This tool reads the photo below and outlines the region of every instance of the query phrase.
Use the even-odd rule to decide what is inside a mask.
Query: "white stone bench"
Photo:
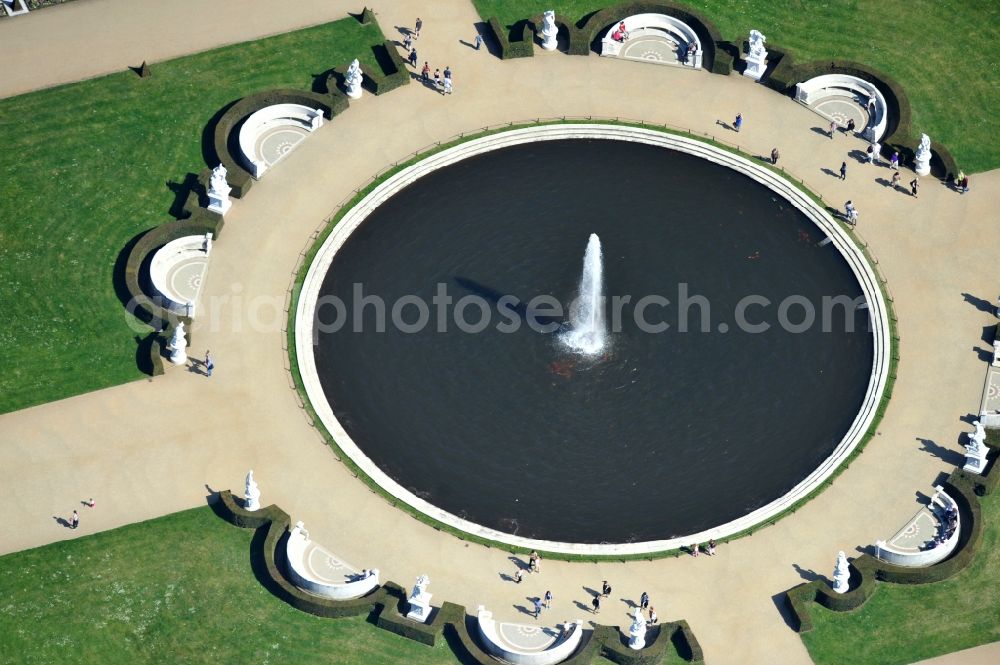
[[[941,516],[938,521],[941,528],[947,528],[947,523],[942,519],[948,508],[954,509],[957,516],[957,524],[952,534],[942,543],[933,548],[924,550],[906,549],[894,546],[891,542],[881,541],[876,542],[876,558],[892,564],[905,567],[923,567],[930,566],[944,560],[954,552],[959,539],[961,528],[961,519],[956,502],[939,486],[935,486],[936,493],[932,498],[930,508]],[[916,522],[926,512],[922,508],[892,540],[895,540]]]
[[[379,571],[375,569],[360,573],[334,556],[326,549],[312,542],[301,521],[299,520],[289,534],[286,550],[289,577],[298,588],[315,595],[336,600],[348,600],[362,597],[379,587]]]
[[[663,64],[673,64],[700,69],[702,65],[703,48],[697,34],[689,25],[674,17],[664,14],[647,13],[630,16],[619,20],[607,31],[602,39],[601,56],[636,59]],[[653,38],[668,43],[675,53],[682,44],[686,49],[688,44],[695,44],[697,48],[693,57],[689,57],[686,62],[682,62],[678,54],[676,63],[630,56],[626,55],[627,45],[643,38]],[[623,42],[615,41],[612,36],[623,21],[629,38]]]
[[[862,136],[872,142],[881,141],[888,125],[888,106],[884,96],[876,86],[865,80],[854,76],[843,74],[829,74],[819,76],[796,84],[795,99],[829,120],[833,119],[815,108],[820,101],[830,97],[852,97],[867,111],[868,98],[875,97],[875,117],[863,131]]]
[[[303,134],[310,133],[322,126],[324,118],[322,110],[310,108],[303,105],[289,103],[272,105],[259,110],[249,116],[244,122],[239,132],[239,144],[246,166],[255,179],[259,179],[267,169],[274,165],[288,154],[295,145],[303,138]],[[275,159],[267,159],[262,152],[262,141],[272,132],[282,128],[295,129],[299,130],[300,137]]]
[[[569,631],[565,637],[559,628],[496,622],[484,606],[479,606],[477,613],[477,624],[479,636],[483,647],[493,656],[514,665],[552,665],[568,659],[580,646],[583,636],[583,622],[579,620],[563,624]]]
[[[2,0],[3,7],[9,16],[15,16],[29,13],[29,8],[26,0]]]
[[[186,236],[173,240],[157,250],[150,262],[149,272],[152,288],[167,301],[162,305],[167,309],[191,317],[195,315],[196,306],[207,269],[208,259],[211,249],[211,234]]]

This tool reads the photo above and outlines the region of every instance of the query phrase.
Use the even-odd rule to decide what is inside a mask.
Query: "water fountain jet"
[[[604,311],[603,276],[603,260],[600,238],[595,234],[591,234],[586,249],[577,305],[570,313],[570,329],[561,336],[562,342],[572,351],[586,355],[597,355],[605,349],[607,333]]]

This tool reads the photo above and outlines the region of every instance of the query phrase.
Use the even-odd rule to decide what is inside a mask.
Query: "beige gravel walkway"
[[[194,355],[211,348],[218,368],[211,380],[177,368],[160,377],[0,416],[0,479],[7,516],[0,554],[97,531],[202,504],[210,490],[241,487],[246,468],[254,468],[266,503],[275,502],[308,525],[315,539],[359,566],[378,566],[387,578],[408,584],[420,573],[430,574],[435,601],[452,600],[472,608],[483,602],[502,619],[513,618],[527,596],[554,591],[552,621],[586,616],[574,603],[590,600],[584,589],[609,579],[616,592],[598,619],[626,625],[625,601],[648,591],[662,619],[688,618],[711,663],[808,663],[808,654],[775,605],[776,596],[805,577],[830,574],[837,550],[851,551],[894,533],[917,508],[916,501],[953,462],[929,454],[920,440],[930,440],[957,455],[963,417],[977,409],[986,366],[977,353],[983,328],[996,320],[963,300],[963,292],[993,301],[999,288],[992,268],[997,249],[995,202],[986,192],[1000,187],[1000,170],[972,178],[972,193],[963,197],[926,178],[919,200],[888,191],[873,181],[888,170],[853,164],[846,183],[825,174],[861,143],[840,137],[831,142],[810,130],[825,123],[810,111],[747,80],[635,63],[540,52],[535,59],[505,62],[460,44],[471,40],[477,15],[466,2],[422,3],[400,0],[376,8],[385,33],[422,15],[426,26],[418,43],[421,59],[455,71],[455,95],[446,98],[414,84],[378,99],[367,95],[308,141],[234,205],[214,254],[204,293],[225,303],[196,326]],[[291,385],[284,346],[282,305],[299,255],[311,233],[337,203],[378,170],[428,144],[488,124],[533,117],[592,114],[638,118],[717,133],[716,118],[730,120],[739,110],[747,118],[739,145],[761,155],[778,145],[785,168],[835,203],[853,198],[862,214],[860,231],[871,245],[895,297],[903,356],[894,398],[876,439],[828,491],[779,524],[720,549],[719,556],[621,564],[543,563],[543,572],[518,587],[499,578],[514,567],[506,554],[445,536],[396,510],[366,488],[338,463],[305,419]],[[82,510],[81,530],[71,533],[54,522],[93,494],[99,507]],[[38,14],[57,23],[61,8]],[[83,5],[114,0],[80,0]]]

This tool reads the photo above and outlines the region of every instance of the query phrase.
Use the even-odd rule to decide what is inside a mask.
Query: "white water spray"
[[[575,352],[587,355],[594,355],[603,351],[606,345],[607,332],[604,311],[603,276],[603,261],[600,239],[596,234],[591,234],[587,245],[579,290],[578,305],[570,314],[570,329],[561,336],[565,345]]]

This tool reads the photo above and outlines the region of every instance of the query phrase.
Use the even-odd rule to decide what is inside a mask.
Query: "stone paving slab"
[[[367,95],[311,137],[232,207],[203,287],[203,297],[219,306],[195,324],[193,356],[211,348],[217,367],[212,379],[174,367],[166,375],[0,416],[0,480],[9,519],[0,539],[0,554],[106,529],[202,504],[213,490],[242,487],[246,469],[253,467],[266,505],[273,502],[309,525],[311,535],[349,561],[364,562],[404,585],[426,572],[436,599],[490,607],[498,621],[516,621],[525,596],[552,590],[558,617],[591,619],[584,612],[591,590],[607,578],[616,590],[595,620],[626,625],[628,604],[646,590],[663,621],[688,618],[711,663],[808,663],[808,654],[775,605],[779,594],[804,578],[829,577],[838,549],[854,553],[912,518],[914,491],[928,492],[938,474],[950,470],[949,461],[928,453],[922,439],[959,453],[963,418],[976,410],[982,393],[983,363],[974,349],[983,327],[996,319],[965,302],[963,292],[994,300],[995,204],[987,192],[1000,186],[1000,171],[973,177],[971,194],[962,196],[925,177],[919,200],[889,191],[874,181],[888,169],[850,163],[847,182],[824,174],[864,144],[847,136],[831,139],[816,134],[817,114],[746,79],[611,59],[538,52],[537,58],[506,62],[465,46],[479,17],[467,2],[420,3],[402,0],[375,7],[386,34],[421,15],[426,25],[417,45],[422,60],[455,70],[455,94],[446,98],[416,84],[379,98]],[[350,474],[312,429],[291,386],[285,347],[283,304],[300,256],[316,226],[364,180],[423,146],[485,125],[536,117],[590,114],[639,118],[709,133],[760,156],[779,146],[782,166],[836,205],[851,197],[861,212],[860,233],[869,244],[890,284],[899,320],[902,358],[894,398],[875,439],[827,491],[776,525],[719,548],[719,555],[648,562],[581,564],[547,561],[520,585],[504,580],[516,567],[509,554],[445,536],[391,506]],[[93,494],[98,507],[81,509],[81,528],[73,533],[54,522]],[[747,121],[739,135],[720,128],[739,111]],[[70,19],[76,15],[58,7],[37,14]]]

